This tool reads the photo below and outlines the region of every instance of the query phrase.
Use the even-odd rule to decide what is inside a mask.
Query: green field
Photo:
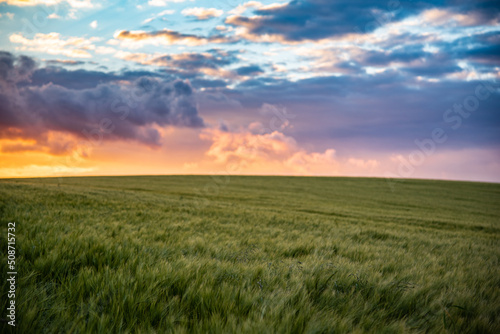
[[[15,220],[17,258],[16,333],[24,333],[347,333],[373,332],[378,333],[500,333],[500,185],[484,183],[408,180],[395,184],[393,192],[385,179],[280,177],[138,176],[132,177],[97,177],[0,180],[0,236],[2,288],[0,333],[14,332],[7,324],[7,223]]]

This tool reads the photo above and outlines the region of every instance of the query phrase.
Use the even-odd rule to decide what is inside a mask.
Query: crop
[[[401,180],[391,189],[384,179],[345,178],[228,176],[222,179],[205,176],[129,176],[124,177],[91,177],[0,180],[1,317],[0,332],[14,331],[5,322],[8,284],[6,278],[7,221],[15,221],[18,274],[16,332],[21,333],[308,333],[401,333],[405,332],[500,333],[500,184],[420,180]]]

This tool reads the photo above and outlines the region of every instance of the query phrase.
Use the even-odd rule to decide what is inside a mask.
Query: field
[[[7,324],[7,222],[16,221],[16,267],[18,272],[16,295],[16,332],[23,333],[346,333],[374,332],[379,333],[500,333],[500,184],[417,180],[406,180],[394,184],[393,192],[385,179],[351,178],[163,176],[130,177],[97,177],[0,180],[1,315],[0,333],[14,332]]]

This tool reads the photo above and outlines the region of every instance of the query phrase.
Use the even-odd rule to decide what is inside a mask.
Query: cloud
[[[207,129],[200,138],[212,141],[212,145],[206,154],[214,158],[217,163],[226,163],[235,162],[246,165],[257,163],[263,160],[271,161],[277,159],[282,160],[292,155],[297,149],[297,145],[294,139],[283,134],[277,131],[265,134],[254,134],[247,130],[243,130],[240,132],[230,132],[219,129]]]
[[[0,84],[2,88],[0,95],[0,138],[30,140],[35,141],[27,145],[7,146],[5,150],[41,150],[41,147],[51,147],[48,151],[55,153],[49,137],[55,133],[73,136],[74,140],[86,140],[92,143],[107,141],[126,140],[135,141],[153,147],[161,146],[161,137],[160,128],[168,126],[199,128],[204,127],[204,120],[199,116],[192,88],[188,82],[178,80],[168,81],[151,77],[140,77],[132,82],[114,81],[98,84],[94,87],[82,89],[73,89],[51,83],[42,85],[21,85],[29,80],[35,69],[35,62],[30,58],[22,56],[17,58],[3,51],[0,55]],[[76,145],[70,141],[61,145],[60,149],[70,149]]]
[[[48,34],[39,33],[35,34],[34,38],[32,39],[25,38],[22,34],[16,33],[12,34],[9,39],[12,43],[21,44],[21,47],[16,47],[16,49],[23,51],[32,51],[45,53],[55,55],[62,55],[74,58],[90,58],[92,57],[89,51],[95,49],[93,42],[98,41],[100,38],[92,37],[89,39],[78,37],[69,37],[65,39],[58,33],[53,32]]]
[[[386,4],[375,1],[352,2],[323,0],[312,0],[310,1],[293,1],[284,5],[261,8],[255,11],[257,15],[249,17],[237,15],[230,16],[226,20],[226,24],[244,28],[240,33],[242,37],[256,41],[294,42],[308,40],[318,40],[337,35],[342,35],[355,32],[355,27],[373,21],[372,10],[382,10]]]
[[[61,132],[47,131],[46,133],[38,135],[36,139],[26,139],[14,136],[12,136],[12,139],[6,138],[0,139],[0,153],[11,153],[32,152],[43,153],[57,156],[69,154],[73,152],[81,152],[90,153],[82,145],[80,148],[74,137]],[[17,135],[22,134],[21,130],[16,132]]]
[[[358,173],[371,173],[380,165],[377,160],[365,160],[357,158],[339,159],[334,149],[329,148],[322,152],[309,152],[300,146],[293,137],[285,135],[281,130],[269,131],[264,133],[260,133],[264,126],[256,121],[245,128],[241,128],[236,131],[230,131],[225,127],[205,129],[200,137],[205,140],[213,142],[205,155],[212,158],[215,163],[226,167],[230,166],[239,173],[254,173],[302,175],[336,175],[348,171]]]
[[[476,87],[482,83],[476,78],[468,81],[447,79],[433,82],[419,79],[409,72],[388,69],[381,73],[372,75],[362,75],[320,76],[297,80],[276,79],[272,80],[265,76],[254,77],[234,86],[220,91],[228,102],[218,95],[204,101],[204,110],[207,116],[230,117],[231,111],[219,112],[217,110],[235,110],[229,101],[239,101],[240,114],[256,116],[256,112],[263,102],[285,106],[296,118],[293,131],[289,130],[298,141],[326,149],[325,143],[343,143],[333,148],[342,156],[359,150],[374,151],[395,151],[415,148],[415,139],[427,138],[435,127],[439,127],[455,133],[449,126],[455,124],[443,120],[443,114],[455,104],[461,104],[467,96],[474,96]],[[481,147],[485,145],[499,145],[500,115],[496,112],[498,101],[498,83],[492,85],[491,95],[485,100],[480,102],[479,108],[468,118],[463,120],[463,125],[444,146],[448,149],[468,147]]]
[[[209,80],[222,78],[231,79],[237,78],[237,75],[231,70],[224,68],[238,61],[234,52],[229,52],[218,49],[210,49],[205,52],[199,53],[188,52],[177,54],[157,54],[135,53],[123,51],[116,52],[114,56],[121,59],[134,62],[145,65],[152,65],[161,67],[162,71],[185,78],[189,78],[192,82],[198,84],[207,83],[209,87],[219,86],[228,84],[220,80]],[[206,76],[211,79],[200,80],[195,78],[201,76]]]
[[[34,164],[26,166],[13,168],[0,168],[0,176],[5,177],[44,177],[51,176],[68,174],[69,175],[80,175],[83,173],[93,172],[96,169],[92,167],[78,167],[58,166],[54,166],[32,165]]]
[[[196,70],[202,68],[207,68],[216,69],[222,66],[230,65],[237,61],[237,58],[231,53],[217,49],[213,49],[206,52],[200,53],[187,52],[176,54],[153,54],[139,53],[123,52],[123,51],[116,53],[116,57],[146,65],[154,65],[172,67],[182,70]]]
[[[331,149],[327,149],[324,153],[318,153],[316,152],[308,153],[302,150],[296,153],[284,162],[284,164],[295,172],[304,175],[330,175],[338,173],[339,163],[336,159],[335,154],[335,150]]]
[[[483,80],[487,75],[494,78],[498,70],[494,68],[498,62],[499,47],[498,28],[490,27],[463,27],[458,30],[455,26],[444,28],[437,28],[420,24],[418,15],[393,24],[388,24],[385,28],[373,33],[363,35],[358,41],[351,36],[325,43],[321,42],[297,46],[287,46],[281,48],[296,55],[299,61],[307,64],[300,68],[289,72],[287,77],[294,80],[298,75],[310,76],[324,76],[328,73],[339,75],[361,76],[368,75],[377,75],[387,71],[395,71],[406,77],[409,83],[419,76],[439,80],[455,77],[466,69],[470,72],[481,72]]]
[[[168,5],[168,3],[181,3],[186,1],[188,0],[149,0],[148,3],[148,5],[156,7],[163,7]],[[189,1],[193,1],[195,0],[191,0]]]
[[[95,19],[94,21],[92,21],[89,25],[91,28],[96,29],[98,25],[98,23]]]
[[[126,45],[133,46],[136,44],[171,45],[180,45],[193,46],[204,45],[210,43],[226,43],[230,42],[226,37],[219,35],[205,37],[189,34],[184,34],[172,30],[164,29],[163,30],[150,32],[140,31],[127,31],[125,30],[119,31],[114,35],[115,39],[127,42]]]
[[[35,62],[32,58],[24,56],[20,56],[16,58],[10,53],[2,51],[0,51],[0,86],[7,92],[8,88],[21,82],[29,81],[31,75],[36,66]]]
[[[28,6],[46,5],[49,6],[56,5],[60,3],[67,3],[70,7],[75,8],[93,8],[94,6],[91,0],[0,0],[0,3],[5,3],[8,5],[23,7]]]
[[[147,19],[146,19],[141,23],[146,24],[152,22],[154,19],[165,16],[166,15],[171,15],[175,13],[175,10],[167,9],[169,10],[164,10],[159,13],[156,14]]]
[[[103,46],[99,46],[95,49],[95,53],[100,54],[115,54],[117,52],[115,48]]]
[[[237,69],[236,68],[236,73],[239,75],[246,76],[260,74],[264,72],[259,66],[255,65],[247,65],[249,66],[244,66]]]
[[[427,24],[437,26],[451,25],[458,26],[471,26],[476,25],[481,23],[480,18],[472,13],[468,15],[463,14],[454,12],[446,9],[437,8],[433,8],[422,12],[419,16],[419,21],[423,24]]]
[[[86,89],[95,87],[100,84],[105,83],[109,83],[122,81],[126,82],[136,80],[143,76],[155,77],[155,74],[151,72],[130,72],[121,74],[116,74],[107,72],[86,70],[85,69],[69,70],[60,66],[47,66],[49,67],[36,68],[31,74],[30,81],[30,85],[37,86],[43,86],[49,84],[65,87],[69,89]],[[51,65],[58,65],[56,64],[48,64]]]
[[[63,60],[58,59],[54,60],[47,60],[44,62],[48,65],[54,65],[52,66],[63,65],[71,66],[82,65],[86,63],[83,61],[67,60]]]
[[[454,54],[447,52],[447,50],[431,52],[425,51],[423,45],[411,45],[407,46],[402,46],[396,49],[384,51],[361,50],[354,55],[351,62],[353,68],[374,67],[397,69],[400,71],[408,73],[414,76],[418,76],[439,78],[451,73],[460,72],[462,69],[456,64],[460,59]]]
[[[348,163],[354,166],[369,169],[373,169],[379,166],[380,164],[378,161],[373,159],[367,160],[353,158],[349,158],[348,161]]]
[[[229,10],[229,14],[234,15],[240,15],[244,13],[248,8],[259,8],[263,6],[263,4],[257,1],[250,1],[243,4],[238,5],[238,6],[230,11]]]
[[[14,13],[6,12],[4,13],[0,13],[0,17],[1,19],[4,15],[7,16],[8,19],[11,20],[13,19],[15,15]]]
[[[236,8],[235,15],[229,16],[224,23],[237,27],[239,36],[252,41],[269,42],[294,43],[310,41],[318,41],[338,38],[350,35],[360,35],[372,33],[377,29],[420,13],[425,12],[421,19],[433,20],[445,22],[452,21],[459,25],[495,24],[500,16],[500,10],[494,5],[494,1],[475,2],[457,1],[434,2],[430,1],[406,2],[393,1],[385,2],[371,0],[366,1],[300,0],[272,6],[258,7],[258,3],[253,6],[258,8],[252,16],[242,16],[244,7]]]
[[[500,59],[500,34],[498,31],[489,32],[466,37],[456,42],[461,46],[459,47],[449,45],[445,46],[453,50],[457,57],[464,59],[468,59],[474,62],[478,62],[484,65],[488,65],[494,68],[498,66]],[[474,45],[474,47],[470,47],[470,45]]]
[[[208,19],[221,16],[223,14],[223,10],[218,9],[214,8],[205,8],[196,7],[192,8],[188,8],[184,9],[181,13],[185,16],[192,16],[196,17],[197,20],[208,20]]]

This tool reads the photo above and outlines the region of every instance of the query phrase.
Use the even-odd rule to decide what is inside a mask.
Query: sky
[[[0,177],[173,174],[352,176],[441,179],[500,182],[500,7],[496,1],[420,1],[296,0],[292,1],[182,0],[115,1],[70,0],[0,0]]]

